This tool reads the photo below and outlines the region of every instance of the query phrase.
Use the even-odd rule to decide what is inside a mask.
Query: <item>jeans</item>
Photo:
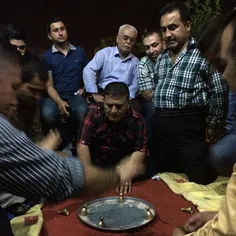
[[[58,106],[51,98],[47,97],[45,99],[42,106],[42,116],[44,120],[49,126],[49,128],[57,128],[59,131],[61,135],[62,139],[62,144],[60,149],[62,149],[68,145],[72,140],[76,134],[77,131],[80,125],[81,120],[87,111],[87,104],[84,98],[80,96],[74,95],[64,95],[60,97],[69,104],[69,106],[70,116],[66,123],[62,123],[59,111]]]
[[[228,176],[232,175],[233,166],[236,161],[236,129],[234,129],[210,148],[209,153],[209,159],[212,166],[219,175]]]
[[[235,129],[236,122],[235,121],[235,113],[236,97],[236,93],[233,93],[230,89],[229,93],[229,97],[228,102],[229,100],[228,109],[228,113],[226,121],[226,128],[228,132],[229,132],[234,129]]]

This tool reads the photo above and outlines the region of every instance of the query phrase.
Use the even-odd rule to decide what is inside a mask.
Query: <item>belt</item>
[[[200,108],[187,108],[183,109],[173,108],[155,108],[156,112],[157,115],[165,117],[173,117],[186,116],[190,115],[199,114],[203,112],[203,109],[199,107]]]

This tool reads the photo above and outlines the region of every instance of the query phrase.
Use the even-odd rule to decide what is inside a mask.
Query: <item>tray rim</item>
[[[152,222],[156,216],[156,210],[154,206],[150,203],[147,201],[140,198],[134,197],[124,196],[124,199],[128,199],[137,201],[143,203],[151,208],[154,213],[152,219],[140,225],[135,226],[128,228],[120,229],[122,228],[102,228],[84,221],[82,217],[80,216],[80,212],[85,204],[88,206],[92,204],[100,201],[111,200],[117,199],[118,201],[119,196],[113,196],[111,197],[105,197],[99,198],[92,200],[86,202],[79,207],[77,211],[77,215],[80,221],[88,226],[101,231],[119,232],[130,231],[136,229],[141,228]]]

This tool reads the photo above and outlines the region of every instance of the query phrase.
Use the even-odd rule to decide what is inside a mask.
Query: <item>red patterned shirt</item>
[[[139,151],[147,153],[147,135],[146,124],[144,118],[138,113],[131,108],[129,108],[128,112],[122,121],[117,124],[109,121],[106,117],[104,112],[103,103],[98,105],[91,105],[87,114],[81,126],[81,129],[79,133],[79,138],[78,142],[85,145],[89,146],[91,158],[92,163],[96,165],[105,166],[109,166],[117,164],[123,157],[136,151]]]

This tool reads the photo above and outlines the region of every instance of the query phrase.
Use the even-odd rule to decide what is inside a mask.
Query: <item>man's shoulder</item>
[[[51,57],[53,53],[52,52],[52,47],[50,48],[44,52],[42,58],[45,59]]]
[[[129,111],[130,118],[136,122],[140,122],[144,123],[145,122],[143,116],[138,112],[132,108],[130,106]]]
[[[149,60],[148,56],[145,56],[141,58],[139,62],[140,67],[141,66],[144,66],[150,63],[150,58]]]

